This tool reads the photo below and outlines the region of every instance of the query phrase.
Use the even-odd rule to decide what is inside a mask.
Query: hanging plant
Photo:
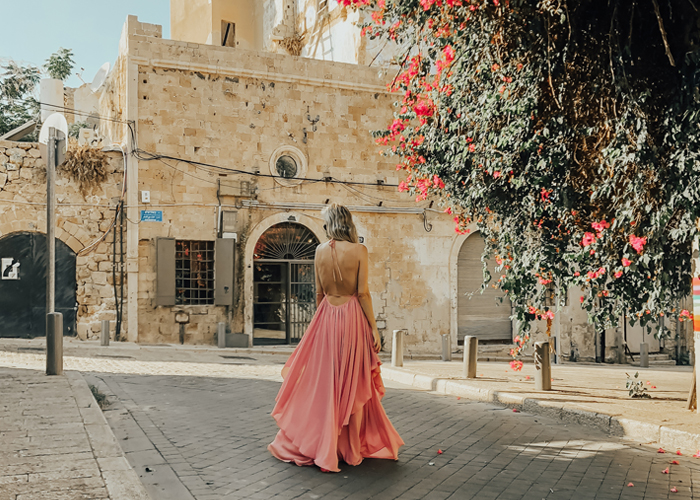
[[[81,146],[74,140],[70,138],[66,154],[65,160],[62,165],[58,167],[58,173],[66,176],[78,184],[80,193],[85,197],[92,191],[101,185],[106,179],[108,175],[108,156],[99,148],[91,147],[86,144]]]

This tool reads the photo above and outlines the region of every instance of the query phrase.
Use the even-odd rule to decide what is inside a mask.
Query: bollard
[[[222,322],[219,322],[217,326],[218,346],[218,348],[225,348],[226,346],[226,323]]]
[[[442,361],[451,361],[451,338],[450,334],[442,334]]]
[[[407,330],[394,330],[392,338],[392,351],[391,366],[398,367],[403,367],[403,337]]]
[[[61,313],[48,313],[46,319],[46,375],[63,375],[63,317]]]
[[[648,368],[649,366],[649,347],[647,343],[641,343],[640,346],[640,367],[644,368]]]
[[[109,320],[102,320],[101,327],[101,336],[100,338],[101,342],[101,346],[109,346],[110,336],[110,324]]]
[[[477,366],[478,338],[473,336],[466,336],[464,339],[464,359],[463,374],[465,378],[476,378]]]
[[[550,351],[549,342],[536,342],[535,344],[534,361],[536,372],[535,376],[536,390],[539,391],[547,391],[551,390],[551,372]]]

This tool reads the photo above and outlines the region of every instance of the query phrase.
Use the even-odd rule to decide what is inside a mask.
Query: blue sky
[[[0,10],[4,20],[0,36],[0,63],[12,59],[18,62],[41,66],[50,55],[61,47],[72,49],[76,66],[74,73],[84,67],[83,79],[89,83],[100,66],[105,62],[114,63],[118,54],[118,46],[122,27],[128,15],[137,15],[140,21],[163,25],[163,38],[170,38],[169,21],[169,0],[65,0],[61,2],[45,0],[0,0]],[[73,74],[66,82],[67,86],[78,87],[82,82]]]

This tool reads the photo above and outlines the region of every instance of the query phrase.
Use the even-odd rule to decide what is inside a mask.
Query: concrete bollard
[[[478,338],[473,336],[466,336],[464,339],[464,343],[463,376],[466,378],[476,378],[477,368]]]
[[[442,334],[442,354],[441,356],[443,361],[451,361],[451,338],[450,334]]]
[[[394,330],[392,338],[392,351],[391,366],[396,367],[403,367],[403,347],[404,335],[408,332],[405,330]]]
[[[547,391],[551,390],[551,371],[550,348],[548,342],[536,342],[535,344],[534,361],[536,372],[535,376],[536,390],[539,391]]]
[[[61,313],[48,313],[46,319],[46,375],[63,375],[63,317]]]
[[[101,335],[100,339],[101,343],[101,346],[109,346],[110,336],[110,320],[102,320],[101,327]]]
[[[648,343],[641,343],[640,346],[640,367],[644,368],[648,368],[649,366],[649,347]]]
[[[225,348],[226,346],[226,323],[222,322],[219,322],[217,326],[218,348]]]

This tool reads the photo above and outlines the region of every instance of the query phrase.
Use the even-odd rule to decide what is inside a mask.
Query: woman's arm
[[[325,295],[325,292],[322,286],[318,270],[318,257],[319,253],[320,245],[316,249],[314,264],[315,278],[316,290],[316,305],[318,308]]]
[[[378,353],[381,349],[381,340],[378,331],[373,310],[372,302],[368,284],[368,253],[367,249],[364,245],[360,245],[360,258],[358,276],[358,299],[362,309],[372,329],[374,342],[374,351]]]

